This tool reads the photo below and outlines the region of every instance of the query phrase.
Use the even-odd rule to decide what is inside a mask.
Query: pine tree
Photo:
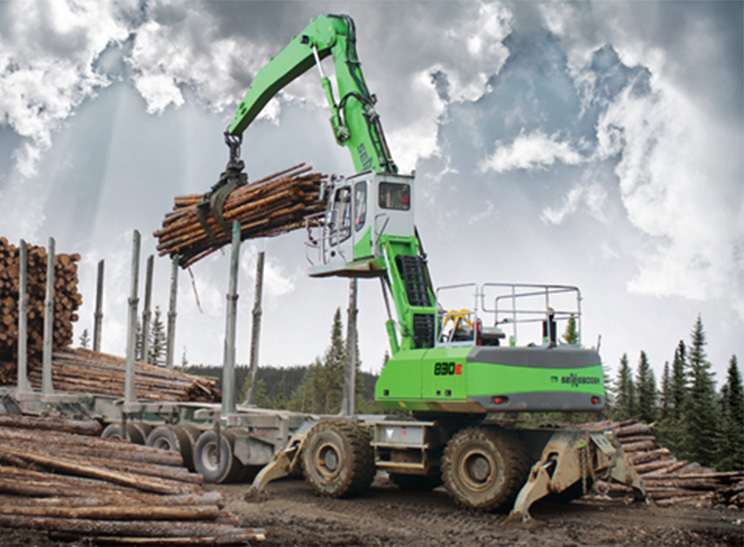
[[[288,403],[286,393],[286,376],[283,375],[278,386],[277,390],[278,392],[276,396],[273,408],[282,410],[287,408]]]
[[[616,381],[615,394],[615,403],[614,412],[616,419],[623,420],[635,417],[636,411],[636,399],[635,386],[633,380],[632,370],[628,362],[627,354],[623,354],[620,361],[620,367]]]
[[[255,393],[256,407],[261,408],[272,408],[271,400],[267,393],[266,382],[263,378],[256,380]]]
[[[681,419],[681,415],[687,392],[687,362],[686,347],[683,341],[680,340],[674,354],[674,358],[672,367],[671,388],[671,399],[672,417],[677,420]]]
[[[86,349],[87,349],[90,343],[90,339],[88,331],[88,329],[84,329],[82,334],[80,337],[80,347]]]
[[[331,333],[331,344],[326,352],[323,364],[323,375],[322,379],[323,387],[323,413],[335,413],[339,411],[341,403],[346,355],[343,333],[343,326],[340,308],[337,309],[334,315]]]
[[[741,376],[735,354],[730,361],[727,373],[727,380],[721,391],[721,404],[723,416],[723,433],[724,439],[722,453],[723,457],[716,468],[722,471],[744,470],[744,393]]]
[[[150,334],[150,341],[147,359],[147,363],[158,366],[164,366],[166,343],[165,327],[161,319],[161,314],[159,306],[156,306]]]
[[[654,422],[656,417],[656,387],[654,375],[650,365],[645,351],[641,351],[638,367],[637,376],[637,406],[635,416],[642,421],[648,423]]]
[[[705,466],[712,466],[717,463],[719,455],[721,437],[720,432],[721,414],[716,399],[715,385],[710,363],[707,361],[705,351],[706,339],[701,318],[699,315],[692,333],[688,364],[689,368],[689,394],[683,405],[683,424],[685,428],[683,455],[686,459],[697,462]]]
[[[565,331],[562,337],[562,343],[576,345],[580,343],[580,337],[575,316],[571,314],[568,320]]]
[[[670,414],[670,409],[672,404],[671,385],[671,380],[669,366],[669,362],[665,361],[663,372],[660,396],[660,407],[661,415],[660,417],[662,420],[668,418]]]
[[[655,430],[659,444],[669,449],[675,454],[684,454],[687,441],[686,429],[684,425],[683,410],[686,404],[688,394],[687,385],[687,351],[684,341],[680,340],[674,352],[669,384],[668,396],[666,402],[667,413],[660,421]]]

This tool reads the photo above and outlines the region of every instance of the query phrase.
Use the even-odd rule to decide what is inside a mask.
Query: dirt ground
[[[221,489],[227,496],[226,508],[238,516],[243,527],[263,527],[266,531],[265,546],[380,546],[522,546],[637,545],[660,546],[744,546],[744,511],[729,509],[660,508],[638,503],[631,505],[600,505],[579,501],[568,504],[537,503],[531,510],[533,518],[528,524],[502,527],[505,515],[470,512],[456,507],[442,488],[426,493],[402,491],[381,474],[367,493],[356,499],[342,500],[317,497],[303,479],[287,479],[271,483],[260,500],[245,501],[248,485],[206,485],[206,489]],[[45,533],[0,528],[0,545],[72,546],[87,545],[86,541],[70,543],[50,540]]]
[[[244,501],[247,485],[218,486],[228,497],[227,509],[239,516],[242,526],[266,528],[266,545],[423,545],[430,546],[521,545],[560,546],[579,545],[744,545],[744,513],[738,510],[722,509],[659,508],[643,504],[599,506],[578,501],[568,504],[536,504],[532,510],[533,520],[526,524],[509,527],[501,526],[506,515],[474,513],[456,507],[442,488],[426,493],[401,491],[382,474],[364,496],[348,500],[321,498],[315,495],[307,483],[297,479],[288,479],[271,483],[264,498],[258,501]]]

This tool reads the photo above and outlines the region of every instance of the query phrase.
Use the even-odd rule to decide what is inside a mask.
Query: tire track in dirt
[[[227,509],[241,517],[241,526],[263,526],[267,531],[266,545],[423,545],[431,546],[512,545],[522,546],[543,545],[551,546],[566,545],[744,545],[744,515],[741,511],[650,507],[643,504],[603,506],[581,502],[569,504],[536,504],[531,512],[535,518],[527,524],[511,527],[501,526],[506,515],[474,512],[457,507],[442,488],[428,493],[399,490],[382,475],[378,475],[371,489],[357,498],[349,499],[320,498],[303,480],[282,480],[270,484],[262,501],[248,503],[243,499],[249,485],[221,485],[209,487],[225,491],[228,501]]]

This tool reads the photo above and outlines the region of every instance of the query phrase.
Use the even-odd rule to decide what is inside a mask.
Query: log
[[[217,524],[193,522],[151,521],[121,521],[82,519],[70,519],[8,515],[0,515],[0,526],[5,526],[13,528],[28,528],[40,530],[59,531],[71,534],[87,536],[101,536],[105,535],[118,536],[147,537],[203,537],[239,535],[241,531],[232,526]]]
[[[151,494],[118,489],[109,493],[94,491],[82,496],[80,492],[75,492],[69,497],[56,496],[50,497],[40,497],[0,495],[0,506],[26,506],[30,505],[40,506],[90,507],[115,505],[125,502],[129,505],[153,505],[162,504],[166,506],[177,505],[193,506],[206,505],[214,505],[223,510],[225,503],[224,493],[217,491],[196,492],[188,494],[166,495]]]
[[[670,459],[666,459],[659,461],[654,461],[647,463],[634,466],[637,473],[644,476],[642,478],[646,477],[648,473],[658,470],[667,468],[673,465],[675,461],[670,455],[666,457]]]
[[[157,546],[179,546],[183,545],[190,546],[250,545],[254,541],[264,541],[266,537],[264,529],[245,529],[239,531],[237,530],[229,535],[225,536],[189,537],[175,537],[171,538],[157,537],[148,538],[142,537],[93,536],[85,539],[95,545],[111,546],[116,545]],[[49,534],[50,539],[66,541],[73,540],[77,537],[53,532]]]
[[[655,442],[651,440],[636,442],[623,445],[623,450],[628,453],[651,450],[655,448]]]
[[[94,466],[84,460],[78,459],[73,459],[68,455],[64,457],[53,457],[38,453],[8,449],[0,446],[0,455],[9,454],[48,468],[78,475],[78,476],[103,480],[119,485],[128,486],[145,491],[167,494],[173,494],[186,493],[194,489],[182,483],[177,483],[153,477],[146,477],[125,472],[116,472],[103,468]]]
[[[239,544],[262,539],[265,535],[263,529],[241,528],[237,517],[224,511],[225,497],[221,492],[202,492],[192,475],[180,468],[119,460],[121,455],[143,454],[150,455],[164,454],[170,457],[176,454],[95,436],[36,429],[41,424],[31,420],[20,424],[33,426],[28,428],[0,426],[0,526],[44,530],[51,536],[84,543],[129,544]],[[183,480],[166,479],[146,474],[166,472]],[[84,456],[81,452],[100,454],[107,450],[107,458]]]
[[[224,203],[222,215],[228,225],[237,219],[241,226],[241,239],[272,236],[304,226],[304,218],[323,212],[325,204],[319,200],[320,187],[326,176],[316,173],[310,173],[311,168],[301,164],[254,182],[238,187],[229,194]],[[211,214],[206,218],[206,230],[197,216],[197,205],[202,196],[192,195],[175,197],[173,210],[166,214],[162,222],[162,228],[155,231],[154,235],[158,240],[157,250],[162,255],[178,256],[181,267],[187,267],[228,243],[231,235],[226,234]]]
[[[55,418],[40,418],[28,416],[4,415],[0,413],[0,427],[11,427],[27,429],[39,429],[48,430],[86,435],[99,436],[102,431],[102,427],[97,421],[89,420],[78,420]]]
[[[656,424],[632,423],[627,425],[618,424],[618,426],[612,429],[615,436],[619,438],[631,436],[652,434],[653,428]]]
[[[638,464],[646,463],[657,460],[663,457],[671,455],[670,451],[666,448],[657,449],[643,452],[639,452],[629,455],[628,457],[631,463],[635,466]]]
[[[205,505],[195,506],[179,506],[136,505],[132,506],[78,507],[54,506],[0,506],[0,515],[9,515],[71,519],[129,520],[202,520],[206,519],[211,520],[217,519],[220,514],[220,509],[216,506]]]

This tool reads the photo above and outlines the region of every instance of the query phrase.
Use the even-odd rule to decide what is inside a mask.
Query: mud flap
[[[527,482],[520,491],[510,514],[504,524],[530,520],[529,508],[536,501],[550,494],[563,492],[574,484],[582,483],[582,494],[586,493],[588,485],[593,484],[596,479],[613,479],[634,489],[637,499],[646,499],[645,487],[618,443],[612,443],[603,433],[579,431],[558,431],[552,435],[543,450],[540,459],[532,468]]]

